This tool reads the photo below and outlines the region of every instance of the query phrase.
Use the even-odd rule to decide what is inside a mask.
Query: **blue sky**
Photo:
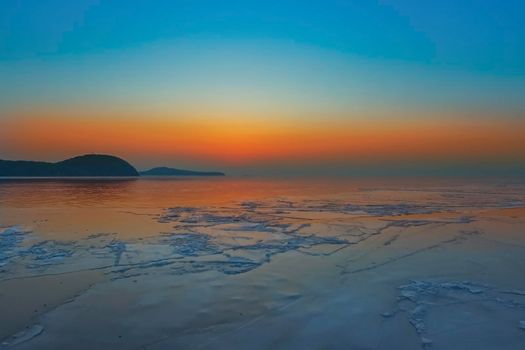
[[[43,57],[53,54],[73,54],[77,55],[138,46],[159,40],[186,38],[247,39],[280,39],[361,56],[389,60],[397,60],[447,66],[476,71],[488,71],[498,74],[525,74],[525,31],[522,21],[525,10],[525,4],[520,1],[449,1],[430,1],[423,4],[419,1],[234,1],[101,1],[87,0],[72,1],[4,0],[0,5],[1,44],[0,53],[1,60]]]
[[[438,1],[423,3],[419,1],[82,1],[7,1],[0,3],[0,73],[4,77],[0,87],[3,97],[0,102],[5,105],[32,104],[57,104],[75,101],[90,103],[129,103],[140,98],[142,103],[168,103],[175,101],[207,98],[210,103],[227,104],[250,91],[245,99],[269,102],[281,107],[280,99],[293,104],[310,103],[322,109],[328,106],[365,108],[372,104],[448,106],[523,109],[525,70],[525,27],[521,23],[525,10],[521,1]],[[289,78],[283,80],[283,72],[288,72]]]
[[[136,1],[14,1],[8,0],[0,3],[0,71],[5,77],[3,88],[10,91],[10,98],[15,100],[19,88],[22,99],[28,99],[22,92],[28,89],[24,82],[28,75],[41,82],[53,82],[46,69],[69,90],[66,80],[90,85],[85,76],[92,76],[94,83],[105,68],[116,70],[124,64],[140,82],[142,70],[152,74],[151,66],[160,63],[159,69],[170,69],[170,59],[178,67],[186,65],[190,71],[211,71],[212,76],[219,70],[231,69],[225,61],[227,49],[234,66],[236,59],[252,61],[271,52],[279,69],[302,67],[317,80],[333,79],[333,72],[372,71],[370,79],[362,72],[346,85],[362,86],[368,95],[367,86],[377,78],[385,81],[385,99],[391,98],[391,81],[395,81],[394,91],[407,84],[407,91],[421,91],[432,96],[421,96],[420,101],[457,102],[461,97],[448,98],[446,89],[439,89],[443,84],[447,85],[447,75],[458,74],[455,78],[467,104],[472,97],[496,102],[502,97],[502,104],[515,104],[522,96],[517,90],[522,89],[525,76],[525,27],[521,22],[525,14],[525,4],[519,1],[437,1],[422,3],[418,1]],[[51,102],[72,97],[58,90],[44,94],[43,99]],[[345,95],[345,83],[334,81],[331,90],[332,96]],[[260,77],[273,68],[256,64],[252,70],[259,70]],[[317,56],[324,60],[328,68],[323,71],[314,63]],[[421,88],[425,81],[435,82],[437,89]],[[381,100],[381,89],[371,90]],[[199,58],[204,52],[210,59],[206,62]],[[77,72],[72,71],[70,65],[79,67]],[[79,88],[79,94],[87,92]]]

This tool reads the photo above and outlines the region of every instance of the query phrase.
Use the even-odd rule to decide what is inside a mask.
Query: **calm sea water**
[[[46,178],[42,179],[0,179],[0,205],[5,208],[26,207],[112,207],[116,206],[133,207],[149,207],[156,208],[176,205],[197,204],[203,205],[265,198],[294,196],[299,197],[340,197],[361,191],[374,190],[388,190],[449,191],[471,188],[475,190],[484,187],[498,188],[500,192],[512,191],[512,188],[523,186],[525,180],[515,179],[484,179],[426,178],[351,178],[347,179],[335,178],[318,178],[314,179],[296,178],[283,179],[277,178],[258,179],[248,178],[153,178],[127,179],[93,178],[86,179],[78,178],[61,179]]]

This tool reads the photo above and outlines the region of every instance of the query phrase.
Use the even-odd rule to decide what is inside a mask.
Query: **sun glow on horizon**
[[[82,113],[72,118],[56,113],[48,113],[19,116],[2,121],[2,149],[12,149],[19,157],[45,159],[51,155],[55,160],[80,153],[111,153],[121,155],[140,164],[151,157],[173,163],[182,160],[226,166],[249,166],[287,162],[291,164],[333,162],[374,162],[431,160],[435,161],[494,160],[522,161],[525,153],[522,131],[525,127],[525,122],[518,119],[496,119],[442,118],[361,118],[354,116],[350,118],[323,118],[302,119],[254,116],[249,118],[219,115],[195,115],[182,118],[170,115],[139,117],[115,117]]]

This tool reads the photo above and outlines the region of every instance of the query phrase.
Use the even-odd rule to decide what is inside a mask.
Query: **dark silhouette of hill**
[[[49,176],[53,177],[72,176],[116,176],[120,177],[135,176],[139,176],[138,172],[133,166],[123,159],[113,156],[107,155],[89,154],[76,157],[55,163],[30,161],[18,161],[0,160],[0,176],[13,176],[32,177]]]
[[[164,167],[157,167],[146,171],[141,171],[140,174],[142,176],[225,176],[225,174],[221,172],[210,172],[196,171],[179,169]]]

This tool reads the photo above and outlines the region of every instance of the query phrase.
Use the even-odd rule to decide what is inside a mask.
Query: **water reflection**
[[[134,178],[87,178],[63,179],[41,178],[39,179],[4,179],[0,181],[0,203],[5,206],[10,206],[21,207],[39,205],[56,205],[60,204],[66,206],[87,206],[98,205],[110,202],[120,201],[131,189],[136,183],[138,179]]]
[[[71,207],[90,207],[163,208],[181,205],[212,205],[277,197],[310,198],[343,198],[351,202],[366,200],[372,196],[383,202],[430,200],[442,200],[444,196],[463,196],[470,191],[476,191],[477,186],[491,186],[492,191],[499,187],[498,192],[507,192],[511,195],[515,188],[523,188],[523,183],[498,182],[499,186],[495,188],[489,180],[437,179],[365,179],[361,178],[341,179],[293,179],[221,178],[70,178],[64,179],[50,178],[0,179],[0,206],[4,208]],[[510,184],[508,189],[500,184]]]

